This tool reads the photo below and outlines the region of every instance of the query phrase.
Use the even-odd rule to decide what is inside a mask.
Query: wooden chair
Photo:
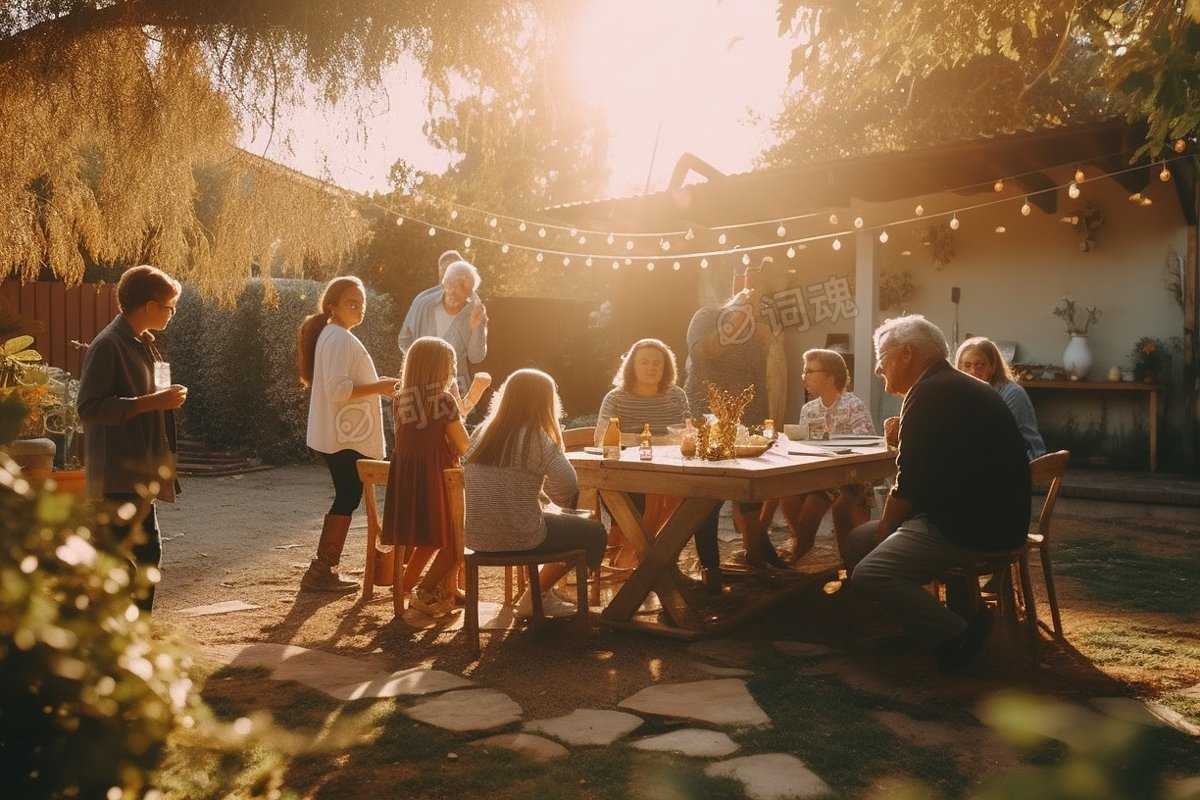
[[[567,451],[580,451],[589,446],[594,446],[595,442],[595,427],[593,426],[563,429],[563,440],[564,446]]]
[[[383,554],[377,551],[376,546],[381,534],[381,523],[377,505],[376,486],[387,486],[390,462],[384,460],[360,459],[357,463],[358,472],[364,486],[364,500],[367,516],[367,530],[366,557],[363,584],[363,600],[372,600],[377,576],[381,573],[391,572],[394,614],[399,617],[403,612],[404,594],[402,586],[402,577],[404,570],[404,547],[397,546],[391,553]]]
[[[1041,456],[1030,463],[1033,484],[1048,483],[1045,498],[1034,529],[1029,532],[1027,539],[1027,549],[1039,551],[1044,583],[1052,619],[1054,635],[1061,638],[1063,634],[1060,614],[1054,582],[1049,543],[1052,517],[1070,455],[1066,449]]]
[[[569,563],[576,572],[577,601],[578,611],[576,618],[584,633],[590,631],[588,599],[586,551],[581,549],[550,552],[528,553],[519,552],[489,553],[466,551],[466,602],[464,627],[472,657],[478,658],[480,651],[478,606],[479,602],[479,567],[505,567],[507,572],[516,567],[523,567],[527,569],[534,613],[530,620],[532,626],[544,620],[541,593],[535,589],[539,586],[538,565],[544,563]],[[450,468],[443,471],[451,507],[452,523],[457,541],[462,542],[465,519],[465,497],[462,468]],[[506,601],[511,603],[513,599],[508,594],[509,587],[506,579]]]
[[[1053,578],[1049,547],[1049,536],[1052,516],[1070,455],[1069,451],[1061,450],[1038,457],[1030,463],[1031,479],[1034,484],[1048,483],[1046,494],[1036,523],[1029,532],[1023,545],[1004,554],[993,554],[968,566],[948,571],[947,577],[951,579],[972,579],[986,575],[992,576],[996,590],[995,594],[1004,615],[1015,622],[1017,606],[1023,607],[1025,624],[1032,645],[1035,649],[1039,640],[1036,601],[1032,588],[1029,551],[1037,549],[1041,558],[1043,576],[1052,618],[1054,635],[1062,637],[1061,620]],[[1019,581],[1020,593],[1012,576],[1015,567]],[[978,581],[974,584],[976,597],[972,601],[979,602]]]

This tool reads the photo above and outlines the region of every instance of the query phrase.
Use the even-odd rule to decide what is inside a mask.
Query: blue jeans
[[[852,530],[848,536],[843,553],[853,589],[878,602],[894,615],[924,644],[933,646],[959,634],[965,629],[966,623],[924,588],[927,584],[943,575],[947,569],[974,562],[987,552],[965,547],[949,540],[923,513],[902,523],[897,530],[881,542],[876,543],[877,521],[868,522]]]

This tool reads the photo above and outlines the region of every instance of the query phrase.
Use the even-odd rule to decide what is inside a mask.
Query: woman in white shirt
[[[356,471],[359,458],[384,459],[385,447],[380,396],[392,396],[398,379],[378,376],[369,352],[351,330],[363,321],[366,308],[364,286],[357,277],[338,277],[328,282],[319,300],[318,312],[304,319],[297,336],[300,383],[311,388],[306,444],[324,457],[336,494],[324,521],[316,554],[300,583],[303,590],[346,592],[357,590],[357,582],[341,579],[337,570],[353,513],[360,505],[364,487]]]

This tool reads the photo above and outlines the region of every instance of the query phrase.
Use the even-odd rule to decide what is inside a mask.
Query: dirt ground
[[[301,576],[313,553],[331,493],[325,469],[304,464],[227,477],[186,479],[177,505],[160,505],[160,524],[165,536],[163,574],[156,602],[155,621],[183,629],[200,645],[254,642],[286,643],[346,655],[359,655],[387,671],[424,666],[461,674],[509,694],[524,710],[526,720],[555,716],[579,708],[609,708],[647,685],[707,678],[686,642],[645,633],[597,628],[585,643],[558,621],[533,634],[520,626],[511,631],[484,635],[482,658],[472,662],[459,632],[461,613],[439,626],[418,627],[392,618],[391,589],[376,589],[375,600],[297,591]],[[1169,630],[1178,640],[1200,644],[1200,626],[1161,613],[1123,611],[1089,600],[1075,581],[1063,576],[1058,583],[1066,636],[1060,643],[1044,635],[1035,661],[1019,637],[998,623],[973,676],[949,679],[934,671],[929,656],[908,644],[897,625],[876,607],[863,606],[845,591],[827,595],[818,587],[738,632],[736,638],[752,641],[794,640],[828,644],[840,650],[833,667],[846,683],[906,700],[962,698],[965,707],[985,694],[1012,687],[1063,697],[1130,695],[1152,700],[1163,692],[1200,684],[1200,664],[1193,662],[1103,668],[1079,651],[1071,641],[1089,629],[1114,621],[1148,630]],[[1129,540],[1139,521],[1061,517],[1056,520],[1055,538]],[[357,513],[343,558],[343,573],[361,577],[365,553],[365,513]],[[1187,524],[1156,521],[1153,528],[1164,535],[1139,537],[1142,546],[1167,553],[1181,540],[1195,542]],[[244,601],[259,608],[211,616],[183,616],[181,609],[234,600]],[[953,732],[912,730],[911,736],[954,741]],[[979,758],[975,742],[961,754],[968,764]],[[1035,574],[1035,591],[1041,594],[1041,581]]]

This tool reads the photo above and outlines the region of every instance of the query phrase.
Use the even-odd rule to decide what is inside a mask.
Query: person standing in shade
[[[975,660],[993,623],[989,611],[978,608],[965,622],[926,590],[926,585],[952,568],[971,564],[984,557],[1006,553],[1025,542],[1030,517],[1031,479],[1025,443],[1010,411],[998,394],[987,385],[953,368],[948,361],[949,349],[942,331],[918,314],[885,321],[875,332],[876,373],[884,379],[885,390],[904,397],[897,429],[896,481],[879,518],[852,530],[842,550],[853,590],[879,602],[932,650],[939,666],[948,672],[964,672]]]
[[[964,341],[959,347],[955,356],[955,364],[958,369],[991,385],[1000,395],[1011,411],[1026,442],[1028,458],[1032,460],[1046,454],[1047,449],[1038,427],[1035,410],[1027,393],[1016,381],[1011,369],[994,342],[986,337],[973,337]]]
[[[420,336],[434,336],[448,342],[455,350],[459,371],[457,379],[460,396],[466,399],[472,382],[470,366],[481,362],[487,355],[487,315],[485,306],[477,295],[481,280],[475,267],[466,261],[458,260],[448,265],[443,273],[440,287],[432,292],[424,292],[413,301],[398,337],[398,348],[404,353]],[[463,408],[463,414],[469,413],[470,408]]]
[[[302,579],[302,590],[345,592],[356,590],[358,583],[340,578],[338,567],[353,514],[360,504],[364,488],[357,469],[358,459],[383,459],[386,453],[380,396],[392,397],[398,383],[396,377],[378,377],[371,355],[351,330],[362,322],[366,312],[365,289],[360,279],[351,276],[334,278],[327,284],[318,302],[318,312],[307,317],[299,327],[297,348],[300,384],[311,387],[306,444],[324,458],[334,487],[334,499],[323,522],[316,555]]]
[[[174,411],[184,405],[188,389],[178,383],[160,389],[155,386],[155,363],[163,361],[152,332],[165,330],[173,317],[182,288],[178,282],[154,266],[140,265],[123,272],[117,286],[118,316],[90,343],[83,360],[77,407],[84,430],[87,457],[86,482],[88,497],[117,505],[133,502],[141,511],[133,523],[115,529],[138,566],[148,568],[152,585],[145,596],[135,598],[136,606],[150,613],[162,555],[162,543],[155,507],[156,501],[173,502],[178,491],[174,473],[175,427]]]

